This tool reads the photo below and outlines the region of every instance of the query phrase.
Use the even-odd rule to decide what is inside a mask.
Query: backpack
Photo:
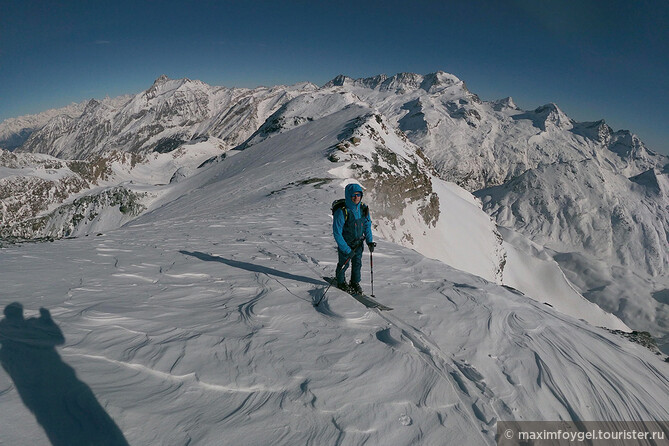
[[[344,213],[345,223],[348,218],[348,212],[346,206],[346,199],[338,199],[333,202],[331,208],[333,217],[337,209],[342,209]],[[369,207],[365,204],[361,203],[361,207],[362,213],[363,218],[368,216],[369,212]]]

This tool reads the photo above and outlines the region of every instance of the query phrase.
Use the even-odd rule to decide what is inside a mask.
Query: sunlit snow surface
[[[321,276],[333,274],[335,263],[329,203],[343,192],[337,181],[317,187],[295,183],[332,168],[322,149],[334,145],[352,110],[338,116],[342,128],[320,129],[318,120],[297,129],[295,151],[277,135],[276,144],[261,144],[229,157],[201,174],[170,187],[172,196],[185,195],[116,231],[52,243],[11,246],[0,251],[0,305],[22,302],[28,316],[35,316],[40,306],[49,309],[65,337],[65,345],[56,349],[93,393],[132,445],[212,445],[225,444],[266,445],[461,445],[494,444],[496,420],[669,420],[669,366],[645,348],[560,313],[549,306],[381,239],[374,255],[374,291],[378,299],[394,308],[390,313],[367,309],[346,294],[331,288],[320,306],[313,307],[327,287]],[[0,375],[0,441],[7,444],[49,444],[44,432],[20,399],[16,386],[4,371]],[[369,258],[366,252],[362,285],[370,292]]]

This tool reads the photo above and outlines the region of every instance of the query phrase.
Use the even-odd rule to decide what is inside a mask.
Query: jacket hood
[[[352,208],[356,206],[353,202],[352,199],[353,194],[357,192],[364,194],[362,187],[359,184],[353,183],[346,185],[345,191],[345,195],[346,203],[347,207]]]

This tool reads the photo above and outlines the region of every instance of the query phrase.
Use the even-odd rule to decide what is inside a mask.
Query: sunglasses
[[[352,197],[355,197],[353,198],[357,197],[361,198],[363,195],[362,193],[358,192],[353,194],[352,193]]]

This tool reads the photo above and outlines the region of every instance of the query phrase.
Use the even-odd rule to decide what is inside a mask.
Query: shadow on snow
[[[305,276],[297,275],[266,267],[250,263],[232,260],[217,256],[200,252],[193,252],[181,250],[179,252],[186,255],[192,256],[204,261],[210,261],[219,262],[237,268],[243,269],[249,271],[301,282],[319,286],[319,288],[309,291],[311,298],[311,302],[319,313],[332,317],[341,317],[330,309],[327,299],[323,299],[326,282],[323,280],[319,280]],[[303,300],[300,296],[296,296]]]
[[[54,446],[84,445],[127,446],[127,441],[119,428],[99,403],[92,391],[86,384],[78,379],[74,370],[62,360],[54,346],[64,344],[65,340],[62,332],[53,320],[48,310],[40,307],[40,317],[24,318],[23,306],[16,302],[6,306],[4,310],[5,318],[0,321],[0,363],[13,381],[22,400],[29,410],[33,413]]]
[[[200,252],[193,252],[181,250],[179,252],[186,255],[192,256],[204,261],[208,261],[219,262],[234,267],[257,273],[265,274],[282,278],[306,283],[320,286],[327,285],[324,280],[319,280],[305,276],[297,275],[266,267],[250,263],[233,260]]]

